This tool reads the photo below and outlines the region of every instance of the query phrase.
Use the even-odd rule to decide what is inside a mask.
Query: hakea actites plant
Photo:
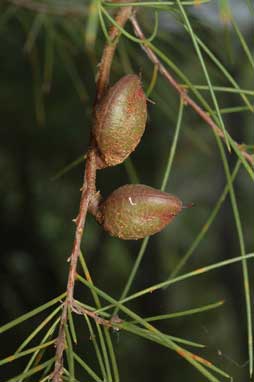
[[[140,78],[135,75],[126,75],[110,88],[95,110],[95,120],[92,132],[97,148],[97,168],[103,168],[116,165],[123,162],[135,149],[139,142],[144,132],[147,118],[147,109],[145,93],[142,88]],[[162,230],[182,210],[182,201],[175,196],[144,185],[125,185],[112,192],[104,202],[98,192],[91,201],[89,209],[96,219],[109,234],[126,240],[139,239],[152,235]]]

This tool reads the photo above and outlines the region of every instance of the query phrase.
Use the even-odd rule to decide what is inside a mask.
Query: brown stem
[[[109,35],[111,42],[106,45],[105,46],[99,67],[97,85],[96,104],[100,100],[104,93],[107,87],[109,81],[110,73],[111,66],[116,47],[117,46],[118,38],[121,32],[116,26],[112,25],[109,31]],[[130,6],[121,8],[116,16],[115,20],[120,27],[124,27],[125,24],[130,17],[132,13],[132,7]]]
[[[75,301],[73,301],[73,311],[78,314],[82,315],[86,315],[92,318],[93,318],[96,323],[105,327],[111,328],[114,327],[114,322],[111,320],[107,320],[101,317],[96,313],[90,310],[85,308]],[[121,319],[118,323],[122,322],[122,320]]]
[[[84,179],[83,183],[79,213],[75,220],[76,228],[75,237],[72,252],[70,258],[70,264],[67,287],[67,293],[63,308],[60,324],[58,336],[56,343],[56,355],[55,366],[52,378],[54,382],[62,382],[63,364],[63,354],[65,347],[65,325],[67,321],[68,313],[68,308],[72,308],[73,301],[73,297],[76,274],[77,263],[80,252],[80,246],[90,198],[94,195],[95,191],[96,167],[96,156],[95,151],[92,147],[88,152],[86,162]]]
[[[142,48],[145,52],[150,60],[157,66],[159,71],[163,75],[173,88],[175,88],[186,104],[190,105],[201,118],[213,129],[214,133],[225,141],[225,136],[223,132],[215,123],[209,115],[188,95],[185,89],[181,86],[164,66],[156,55],[152,50],[147,44],[143,44]],[[136,36],[142,40],[145,40],[145,37],[141,28],[134,14],[129,18],[132,23]],[[254,157],[246,151],[242,145],[236,144],[244,157],[248,160],[251,165],[254,165]]]
[[[63,355],[65,348],[65,328],[68,318],[68,309],[70,309],[77,312],[77,305],[73,299],[77,265],[80,252],[80,246],[81,242],[88,209],[95,214],[97,210],[97,206],[101,197],[96,192],[96,155],[97,149],[91,134],[91,147],[87,154],[84,179],[82,189],[81,201],[78,215],[75,220],[76,228],[75,237],[72,252],[70,258],[70,265],[68,278],[66,299],[64,303],[61,318],[58,335],[56,342],[56,355],[54,371],[52,375],[53,382],[62,382],[63,368]],[[94,108],[95,109],[97,104],[103,95],[108,85],[111,66],[117,43],[120,33],[118,27],[112,26],[109,32],[109,35],[112,42],[105,45],[100,65],[98,74],[96,98]],[[126,7],[119,10],[115,19],[118,24],[123,27],[131,15],[132,7]],[[101,323],[103,323],[103,319],[97,317],[97,320],[101,319]],[[104,324],[110,325],[105,320]]]

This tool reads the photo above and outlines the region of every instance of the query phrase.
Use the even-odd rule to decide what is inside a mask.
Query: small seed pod
[[[116,165],[123,162],[137,146],[144,132],[147,118],[147,113],[146,98],[142,88],[140,78],[136,75],[126,75],[118,81],[115,85],[110,88],[97,107],[95,113],[95,119],[92,132],[96,142],[99,153],[97,164],[98,168],[102,168]]]
[[[140,239],[154,234],[162,230],[166,225],[170,223],[173,219],[181,210],[183,206],[181,200],[172,195],[144,185],[126,185],[117,189],[101,204],[96,217],[98,221],[109,234],[126,240],[135,239]]]

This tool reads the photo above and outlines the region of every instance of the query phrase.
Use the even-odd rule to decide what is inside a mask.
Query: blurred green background
[[[73,218],[77,215],[84,167],[84,162],[56,180],[51,180],[60,170],[84,154],[87,150],[91,125],[91,113],[95,92],[95,75],[105,39],[99,26],[95,41],[87,33],[90,2],[51,3],[58,9],[69,6],[69,11],[60,15],[51,11],[41,14],[25,7],[19,1],[1,2],[0,11],[0,158],[1,180],[0,184],[1,280],[1,325],[45,302],[65,290],[68,268],[67,259],[70,254],[74,232]],[[206,348],[198,353],[220,366],[238,381],[248,381],[246,320],[241,265],[238,263],[145,296],[128,305],[144,317],[183,310],[223,300],[225,304],[220,308],[193,316],[172,319],[155,325],[164,332],[205,344]],[[201,229],[224,188],[225,176],[217,145],[211,129],[187,106],[184,111],[182,127],[167,191],[177,195],[186,203],[194,202],[196,207],[184,211],[162,232],[151,238],[131,291],[139,290],[168,278]],[[131,182],[130,166],[134,166],[139,182],[159,188],[162,180],[175,128],[179,104],[178,96],[160,75],[150,98],[156,103],[149,103],[149,118],[145,134],[140,144],[127,163],[98,172],[97,187],[105,196],[119,186]],[[198,372],[173,352],[127,333],[112,333],[122,381],[205,381]],[[141,241],[126,242],[108,236],[89,215],[82,247],[95,283],[115,298],[119,298],[140,247]],[[253,71],[231,26],[221,21],[219,2],[214,1],[212,6],[206,4],[188,8],[193,25],[199,36],[217,56],[243,89],[254,90]],[[172,7],[172,11],[160,12],[158,33],[154,43],[196,84],[206,84],[205,80],[190,39],[179,21],[179,13]],[[230,202],[227,198],[213,224],[182,272],[240,255],[239,244]],[[148,89],[153,67],[139,46],[123,37],[120,41],[112,68],[111,83],[119,79],[124,73],[141,73],[144,89]],[[241,169],[235,181],[235,189],[242,222],[247,253],[253,252],[254,236],[254,209],[253,184],[245,170]],[[224,120],[228,131],[236,141],[254,145],[253,114],[247,111],[225,113]],[[12,354],[17,346],[39,321],[37,317],[1,336],[0,357]],[[240,28],[253,53],[254,22],[245,0],[230,3]],[[85,324],[80,321],[78,325],[81,341],[81,353],[93,366],[94,358]],[[145,7],[137,16],[147,35],[152,33],[155,11]],[[243,106],[239,94],[217,93],[220,108]],[[3,381],[21,372],[24,360],[0,368],[0,380]],[[229,86],[224,77],[206,57],[207,67],[214,85]],[[91,303],[88,290],[78,285],[76,291],[82,300]],[[227,155],[232,170],[236,162],[235,154]],[[251,286],[253,290],[253,266],[250,260],[249,265]],[[72,10],[79,9],[79,15]],[[206,91],[207,100],[212,103]]]

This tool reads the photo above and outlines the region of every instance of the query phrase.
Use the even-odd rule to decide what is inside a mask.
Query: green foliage
[[[20,131],[14,130],[22,143],[21,152],[25,155],[29,135],[36,134],[36,139],[45,139],[39,155],[34,148],[30,149],[35,159],[34,189],[42,200],[40,208],[41,228],[46,237],[69,234],[70,227],[64,228],[77,203],[71,204],[70,200],[77,200],[80,175],[75,179],[69,178],[83,161],[89,138],[96,69],[105,42],[109,41],[108,28],[111,24],[117,26],[113,16],[118,8],[132,5],[137,11],[137,18],[148,36],[144,41],[136,37],[130,25],[123,29],[111,75],[115,80],[127,72],[141,72],[146,94],[157,103],[151,107],[149,127],[136,153],[120,167],[98,175],[99,181],[106,192],[121,182],[159,184],[162,191],[169,188],[189,200],[196,199],[196,206],[165,233],[131,246],[122,242],[114,248],[115,241],[102,234],[99,228],[88,221],[84,237],[85,257],[81,253],[77,283],[76,310],[68,312],[68,322],[65,328],[66,338],[64,380],[73,381],[85,380],[115,382],[129,380],[127,364],[132,365],[127,354],[132,352],[137,359],[143,339],[152,344],[151,358],[143,360],[149,376],[149,360],[156,359],[156,349],[164,347],[171,366],[166,370],[163,359],[158,361],[157,372],[160,380],[197,380],[220,381],[240,378],[247,380],[246,369],[232,367],[232,362],[217,360],[215,352],[205,351],[200,328],[204,322],[211,326],[210,318],[223,316],[234,325],[235,321],[219,279],[210,280],[210,270],[230,274],[227,266],[235,263],[242,266],[242,280],[239,276],[233,282],[238,290],[243,289],[246,315],[243,320],[247,334],[244,344],[248,354],[249,376],[253,374],[253,314],[251,305],[250,266],[253,260],[253,215],[249,201],[253,196],[254,169],[241,149],[253,155],[253,133],[254,89],[248,88],[253,80],[254,59],[249,35],[238,23],[228,1],[218,1],[217,25],[211,27],[198,13],[210,5],[211,1],[184,1],[116,3],[97,0],[86,1],[61,1],[9,0],[0,5],[0,40],[3,44],[1,77],[0,110],[4,123],[14,129],[21,119]],[[0,336],[28,323],[29,333],[10,355],[1,351],[0,367],[10,367],[4,382],[47,381],[51,378],[55,360],[54,349],[65,292],[0,327]],[[211,135],[209,126],[199,119],[161,76],[156,65],[152,64],[142,52],[142,46],[149,46],[192,98],[211,116],[225,137],[225,143],[215,134]],[[55,273],[55,277],[66,279],[66,271],[62,267],[70,245],[66,238],[61,241],[58,236],[51,253],[56,256],[52,266],[65,274]],[[219,219],[226,225],[232,242],[228,254],[225,239],[220,237]],[[13,199],[3,198],[8,212],[14,206],[15,215],[21,207],[18,194]],[[157,258],[158,274],[150,278],[154,270],[141,278],[153,256]],[[143,312],[140,304],[146,297],[156,308],[151,315]],[[91,253],[100,251],[103,258],[90,272]],[[52,165],[47,172],[40,156],[47,162],[46,143],[50,148]],[[0,191],[9,182],[14,182],[11,178],[12,170],[7,168]],[[188,336],[182,326],[179,335],[178,326],[172,322],[185,318]],[[181,366],[172,371],[172,365],[176,359],[171,353],[181,358]],[[52,178],[51,195],[42,180]],[[119,268],[109,259],[115,256],[125,265]],[[163,294],[166,304],[159,304],[155,292]],[[193,375],[189,378],[190,366],[181,367],[185,359],[193,368]],[[60,225],[56,217],[62,209],[66,209]],[[197,316],[203,317],[195,329],[192,319]],[[196,287],[196,276],[202,276],[202,287]],[[236,346],[239,334],[233,329],[236,339],[228,344]],[[59,210],[52,214],[52,206],[59,202]],[[65,183],[68,196],[66,199],[61,190]],[[246,0],[250,15],[253,10],[250,2]],[[121,335],[121,351],[116,338]],[[207,258],[203,259],[193,257],[201,254]],[[240,353],[232,350],[233,358]],[[49,295],[58,294],[52,288]],[[16,368],[12,365],[24,359]],[[134,261],[131,254],[138,252]],[[97,247],[102,237],[101,249]],[[128,346],[128,338],[134,339]],[[175,297],[176,303],[168,302]]]

